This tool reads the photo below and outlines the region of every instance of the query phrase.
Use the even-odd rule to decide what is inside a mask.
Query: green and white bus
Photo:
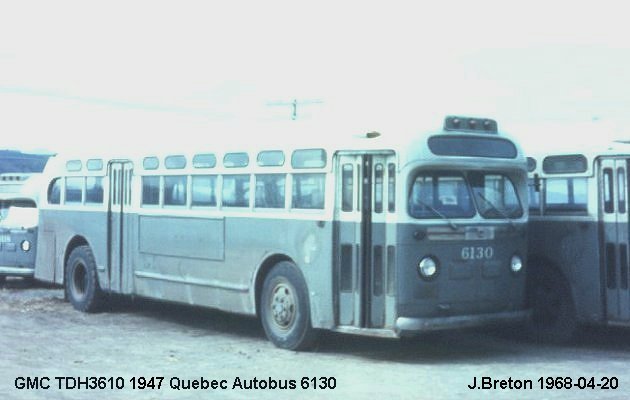
[[[40,212],[39,246],[35,275],[38,279],[63,284],[68,298],[76,309],[89,312],[99,309],[110,292],[203,306],[259,317],[269,339],[280,348],[305,349],[313,344],[320,329],[384,337],[398,337],[426,331],[524,320],[529,314],[525,307],[525,281],[527,206],[527,161],[516,143],[499,133],[494,119],[448,117],[433,130],[395,130],[355,135],[343,129],[325,131],[337,140],[321,143],[322,128],[310,129],[297,124],[288,128],[290,139],[273,139],[269,127],[255,131],[266,144],[245,146],[234,131],[208,132],[207,144],[200,144],[192,151],[151,152],[148,148],[143,153],[54,157],[45,170],[47,181]]]
[[[540,151],[528,158],[530,178],[529,269],[529,297],[532,307],[535,332],[540,338],[558,342],[570,340],[581,325],[590,324],[630,326],[630,300],[628,252],[629,228],[628,196],[630,161],[630,144],[612,143],[604,145],[554,151]]]

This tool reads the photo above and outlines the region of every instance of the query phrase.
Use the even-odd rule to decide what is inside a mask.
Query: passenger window
[[[388,212],[395,212],[395,182],[396,178],[395,173],[395,164],[391,163],[388,166]]]
[[[603,173],[603,177],[604,181],[603,183],[604,187],[604,210],[606,213],[610,213],[614,212],[613,190],[613,186],[612,169],[606,168]]]
[[[159,161],[157,157],[151,156],[149,157],[145,157],[143,161],[143,168],[147,170],[154,170],[158,168],[159,166]]]
[[[375,174],[374,191],[375,189],[374,198],[374,213],[382,213],[383,209],[383,176],[384,172],[383,169],[383,165],[378,162],[375,166]]]
[[[192,176],[192,206],[216,206],[216,176],[206,175]]]
[[[223,162],[224,166],[228,168],[242,167],[246,167],[249,163],[249,157],[247,153],[227,153],[224,157]]]
[[[103,201],[103,194],[102,177],[86,177],[86,203],[97,204],[101,204]]]
[[[164,205],[174,205],[179,206],[186,205],[187,199],[187,176],[164,176]]]
[[[324,209],[325,189],[325,174],[295,174],[293,177],[293,192],[292,207],[299,209]]]
[[[223,175],[222,200],[222,205],[229,207],[249,207],[249,189],[250,175]]]
[[[79,160],[70,160],[66,162],[66,167],[67,171],[73,172],[77,172],[81,170],[82,168],[82,162]]]
[[[214,168],[216,165],[216,156],[213,154],[198,154],[193,157],[193,166],[196,168]]]
[[[91,171],[98,171],[102,170],[103,166],[103,160],[101,159],[88,159],[86,165],[88,170]]]
[[[61,186],[61,178],[56,178],[49,184],[47,196],[49,205],[50,204],[60,204]]]
[[[619,213],[626,213],[626,184],[625,171],[622,167],[617,169],[618,185],[618,189],[619,193],[618,198],[618,207]]]
[[[301,150],[295,150],[292,155],[291,160],[291,164],[293,168],[322,168],[326,166],[326,154],[325,150],[321,149],[303,149]]]
[[[280,166],[284,165],[284,152],[276,150],[270,151],[261,151],[258,155],[257,160],[258,166]]]
[[[353,164],[347,163],[342,165],[342,211],[352,211],[353,202],[354,180],[354,171]]]
[[[82,198],[82,194],[84,178],[82,177],[66,177],[65,199],[65,203],[81,203],[83,199]]]
[[[159,205],[160,185],[160,178],[157,176],[142,176],[142,205]]]
[[[262,174],[260,175],[256,175],[256,184],[255,207],[262,208],[285,208],[285,186],[286,176],[283,174]]]
[[[173,155],[171,156],[167,156],[165,159],[165,167],[168,169],[181,169],[185,168],[186,164],[186,160],[185,156],[181,155]]]
[[[545,213],[579,212],[587,212],[587,182],[586,178],[550,178],[546,180],[545,189]]]

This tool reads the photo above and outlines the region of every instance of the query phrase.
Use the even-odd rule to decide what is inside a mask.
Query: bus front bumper
[[[523,322],[529,319],[531,315],[531,310],[523,310],[519,311],[459,316],[424,318],[417,318],[399,317],[396,321],[396,330],[400,335],[416,333],[427,331],[455,329],[460,328],[483,326],[495,324],[506,324]]]

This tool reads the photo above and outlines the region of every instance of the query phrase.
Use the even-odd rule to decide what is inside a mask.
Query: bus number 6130
[[[461,258],[464,260],[487,259],[492,259],[494,254],[494,249],[490,246],[485,247],[479,246],[478,247],[472,246],[466,246],[461,249]]]

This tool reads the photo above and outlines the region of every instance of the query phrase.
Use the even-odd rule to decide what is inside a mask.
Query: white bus
[[[387,131],[354,136],[341,129],[324,132],[339,139],[323,145],[320,131],[293,125],[290,140],[267,139],[262,146],[242,146],[231,131],[209,131],[207,140],[192,151],[151,152],[149,144],[141,155],[57,156],[45,170],[48,181],[41,208],[36,278],[64,285],[68,299],[79,311],[95,311],[106,301],[105,292],[119,293],[210,307],[259,317],[269,339],[278,347],[304,350],[314,343],[319,329],[395,338],[425,331],[523,320],[529,315],[525,307],[526,208],[527,184],[526,159],[516,143],[498,133],[496,121],[488,119],[449,117],[433,130]],[[260,137],[272,137],[262,128],[255,133]]]
[[[1,173],[0,178],[0,283],[4,282],[7,276],[15,276],[27,278],[32,278],[34,273],[38,217],[37,202],[40,185],[39,179],[40,173]]]
[[[629,232],[628,196],[630,160],[630,144],[612,143],[604,145],[558,151],[540,151],[528,158],[530,178],[529,271],[529,297],[532,307],[535,332],[542,339],[561,342],[571,339],[580,325],[590,324],[630,326],[630,304],[628,242]]]

